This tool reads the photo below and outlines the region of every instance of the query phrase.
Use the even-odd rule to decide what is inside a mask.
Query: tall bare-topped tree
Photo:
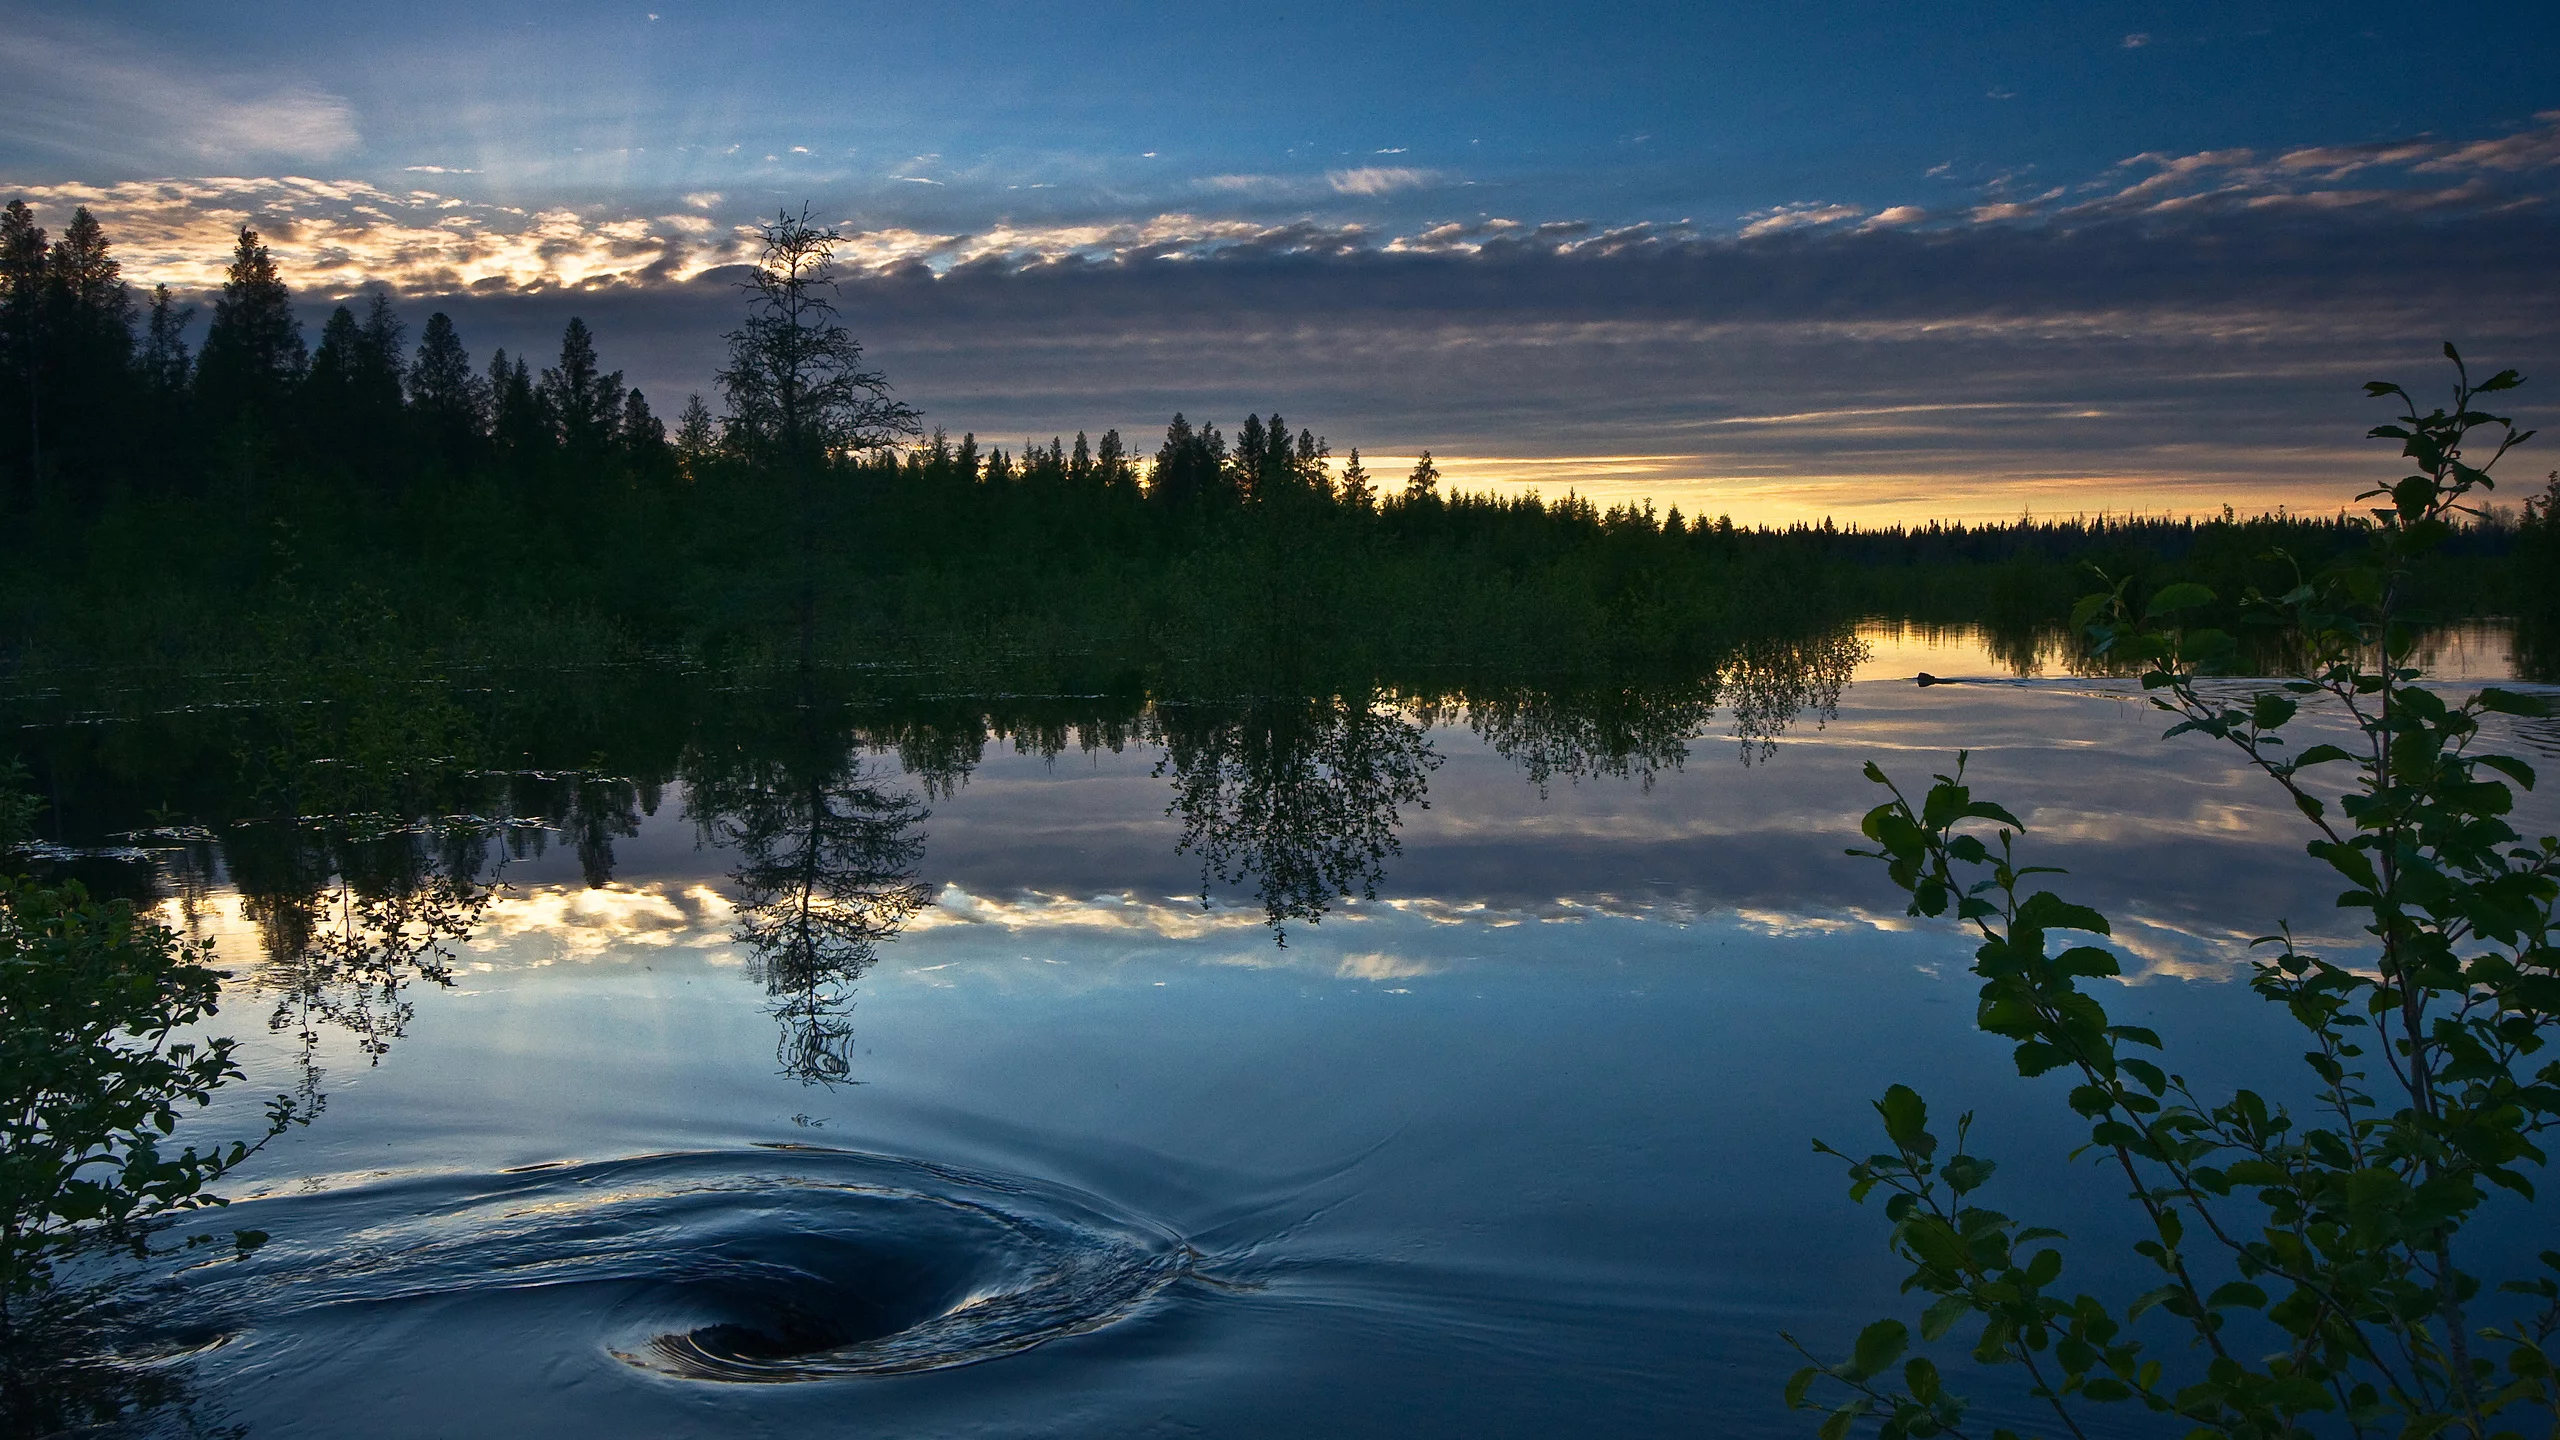
[[[728,336],[729,364],[718,376],[729,409],[728,435],[751,459],[812,468],[832,455],[879,450],[920,434],[917,410],[892,398],[886,376],[862,366],[862,348],[840,321],[832,252],[842,237],[835,230],[813,224],[806,208],[796,217],[785,212],[761,227],[764,252],[756,271],[742,287],[750,292],[747,324]]]
[[[815,603],[813,486],[831,458],[883,449],[920,434],[916,408],[892,398],[885,375],[862,366],[862,349],[838,317],[833,252],[841,237],[834,229],[813,224],[806,206],[797,216],[784,212],[762,226],[763,256],[744,288],[750,293],[746,325],[728,335],[729,363],[718,375],[728,407],[726,440],[754,465],[787,478],[794,494],[800,564],[798,611],[803,669],[813,664]]]

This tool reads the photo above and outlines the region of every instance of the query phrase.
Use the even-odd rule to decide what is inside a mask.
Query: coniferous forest
[[[1177,413],[1158,441],[1079,433],[1008,449],[937,429],[872,369],[833,308],[825,233],[777,221],[713,402],[685,396],[670,427],[580,319],[567,322],[556,355],[475,354],[445,313],[407,314],[384,293],[352,297],[306,338],[290,282],[254,229],[244,229],[197,343],[194,309],[160,286],[145,298],[122,278],[109,236],[84,207],[54,236],[14,200],[0,231],[0,659],[24,670],[199,670],[335,644],[393,621],[411,644],[465,663],[580,663],[646,656],[750,667],[796,658],[1094,683],[1174,665],[1245,671],[1427,667],[1516,674],[1689,665],[1747,638],[1873,618],[1985,624],[2030,649],[2099,571],[2152,585],[2194,578],[2229,596],[2284,580],[2273,551],[2315,563],[2361,542],[2344,515],[2046,520],[1999,525],[1750,528],[1673,509],[1451,492],[1427,452],[1409,474],[1380,474],[1282,414],[1248,415],[1231,432]],[[2555,534],[2547,502],[2468,527],[2436,560],[2449,617],[2548,611]],[[784,395],[806,373],[822,390]]]

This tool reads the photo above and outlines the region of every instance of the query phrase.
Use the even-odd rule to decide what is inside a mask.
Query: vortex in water
[[[1193,1269],[1199,1254],[1170,1231],[1064,1187],[849,1151],[777,1146],[532,1168],[503,1175],[406,1179],[245,1201],[225,1211],[224,1225],[255,1224],[277,1238],[252,1261],[194,1271],[192,1310],[208,1304],[251,1332],[337,1334],[393,1323],[382,1311],[462,1307],[493,1346],[516,1334],[557,1354],[564,1321],[590,1325],[588,1342],[630,1367],[705,1382],[779,1382],[927,1370],[985,1360],[1111,1324]]]

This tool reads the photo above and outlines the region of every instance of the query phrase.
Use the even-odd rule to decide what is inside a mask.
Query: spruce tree
[[[471,370],[468,356],[448,315],[438,311],[429,317],[405,379],[412,417],[426,457],[457,475],[466,472],[479,457],[487,433],[488,385]]]
[[[716,422],[699,393],[689,395],[681,417],[674,444],[681,474],[688,482],[701,483],[720,447],[720,435]]]
[[[615,432],[615,444],[637,479],[656,479],[669,468],[671,460],[665,426],[654,414],[641,390],[633,387],[625,396]]]
[[[298,411],[308,430],[310,443],[323,461],[344,461],[354,434],[354,381],[360,337],[358,322],[350,308],[340,304],[324,324],[318,346],[312,351],[302,382]]]
[[[511,361],[502,348],[493,353],[490,377],[492,400],[491,436],[501,456],[520,469],[538,463],[556,448],[555,432],[542,396],[537,392],[527,363],[520,359]]]
[[[1093,478],[1093,462],[1086,434],[1080,430],[1075,440],[1068,464],[1067,475],[1080,486]]]
[[[1350,450],[1340,483],[1339,498],[1344,505],[1357,512],[1366,512],[1374,509],[1377,497],[1371,477],[1362,464],[1357,446]]]
[[[234,256],[197,362],[196,382],[201,414],[212,424],[275,434],[308,363],[300,325],[292,310],[290,296],[270,253],[254,229],[244,226],[239,232]]]
[[[403,408],[405,329],[387,295],[377,292],[370,300],[358,334],[350,378],[353,397],[362,420],[386,440],[394,437]]]
[[[571,318],[564,330],[558,367],[543,371],[539,390],[557,430],[562,448],[575,459],[590,460],[602,457],[611,447],[625,399],[621,372],[602,372],[591,333],[580,318]]]
[[[1118,431],[1108,428],[1096,447],[1095,477],[1106,489],[1135,489],[1135,472]]]
[[[1407,479],[1404,497],[1408,503],[1437,498],[1437,489],[1440,473],[1429,452],[1426,448]]]
[[[194,314],[194,306],[179,305],[167,286],[163,283],[154,288],[134,373],[141,398],[142,474],[162,484],[187,467],[192,457],[186,442],[193,361],[184,333]]]
[[[95,486],[101,470],[130,440],[120,421],[126,410],[132,375],[133,305],[101,226],[85,206],[75,210],[71,222],[49,249],[45,266],[41,389],[46,397],[54,453],[74,459],[78,483]]]
[[[164,407],[182,403],[193,374],[193,359],[184,334],[195,313],[193,305],[179,305],[167,285],[155,285],[141,350],[137,360],[137,376],[154,405]]]
[[[45,262],[48,248],[46,234],[22,200],[13,199],[0,214],[0,405],[0,422],[11,441],[0,453],[25,461],[25,484],[31,488],[40,469],[43,447],[41,391]]]

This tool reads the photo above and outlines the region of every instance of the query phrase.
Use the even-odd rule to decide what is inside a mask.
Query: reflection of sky
[[[2336,504],[2370,372],[2415,377],[2445,334],[2487,359],[2549,371],[2553,181],[2560,138],[2549,7],[2490,5],[2463,27],[2416,26],[2385,6],[1998,7],[1954,23],[1872,6],[1638,5],[1608,15],[1503,3],[1164,14],[1151,7],[523,7],[282,4],[240,12],[132,0],[80,10],[0,4],[0,180],[57,226],[75,203],[98,208],[135,278],[197,288],[215,279],[232,225],[261,224],[307,297],[390,284],[456,313],[469,345],[545,354],[575,312],[668,415],[715,370],[745,221],[803,201],[848,230],[857,326],[907,396],[952,430],[1018,438],[1273,409],[1396,464],[1428,446],[1454,482],[1655,497],[1743,518]],[[2460,72],[2457,88],[2342,82],[2341,76]],[[2441,239],[2459,230],[2466,264],[2448,274]]]
[[[1807,1153],[1808,1135],[1861,1149],[1885,1084],[1914,1083],[2002,1161],[1994,1204],[2073,1234],[2075,1285],[2131,1293],[2148,1273],[2109,1230],[2121,1182],[2061,1159],[2075,1141],[2058,1076],[2020,1083],[2002,1043],[1975,1030],[1969,942],[1953,926],[1904,918],[1872,864],[1842,857],[1871,794],[1857,767],[1871,757],[1913,782],[1968,744],[1983,787],[2026,817],[2036,858],[2073,866],[2061,888],[2116,916],[2132,984],[2102,990],[2118,1022],[2156,1027],[2198,1088],[2292,1093],[2286,1021],[2230,984],[2247,936],[2290,914],[2314,934],[2348,931],[2300,850],[2296,821],[2204,743],[2161,744],[2159,719],[2117,681],[2010,682],[1977,644],[1917,635],[1884,641],[1827,723],[1802,725],[1748,767],[1716,725],[1652,784],[1590,779],[1538,787],[1461,727],[1432,732],[1445,757],[1374,902],[1349,902],[1276,947],[1249,895],[1200,907],[1150,748],[1026,757],[1000,744],[928,821],[923,875],[936,891],[853,994],[850,1081],[826,1088],[776,1073],[774,1022],[730,938],[729,854],[698,848],[672,797],[594,890],[562,852],[517,865],[447,991],[414,986],[415,1017],[377,1066],[323,1039],[327,1111],[250,1163],[219,1223],[266,1227],[293,1245],[437,1231],[437,1196],[525,1183],[505,1170],[683,1152],[751,1178],[784,1163],[769,1146],[843,1146],[1082,1189],[1183,1235],[1240,1287],[1183,1287],[1131,1322],[1003,1362],[863,1390],[863,1420],[884,1433],[1004,1432],[1027,1413],[1114,1435],[1179,1424],[1215,1435],[1409,1434],[1422,1427],[1477,1433],[1690,1434],[1704,1412],[1739,1436],[1801,1433],[1778,1408],[1787,1328],[1829,1347],[1896,1304],[1876,1213],[1847,1203],[1837,1167]],[[263,1429],[404,1434],[411,1413],[493,1432],[574,1402],[580,1429],[699,1435],[707,1422],[808,1434],[842,1428],[845,1393],[824,1385],[741,1386],[743,1397],[648,1382],[584,1336],[606,1320],[572,1288],[530,1281],[499,1258],[464,1303],[433,1294],[247,1319],[200,1373],[233,1417]],[[290,1078],[291,1037],[251,1037],[248,1081],[189,1127],[237,1129]],[[670,1260],[780,1222],[747,1203],[647,1237]],[[410,1375],[473,1377],[447,1404],[377,1407],[390,1333]],[[240,969],[256,945],[236,899],[217,892],[195,906],[197,927]],[[566,1180],[510,1223],[595,1224],[592,1188]],[[2477,1232],[2484,1247],[2547,1239],[2539,1217],[2499,1200]],[[223,1024],[254,1032],[253,1001],[226,1008]],[[2549,829],[2553,805],[2534,800],[2523,823]],[[1918,668],[1969,682],[1919,689]]]
[[[1386,981],[1482,964],[1571,959],[1614,924],[1701,926],[1738,935],[1899,934],[1940,928],[1906,918],[1874,864],[1847,858],[1862,812],[1881,797],[1859,771],[1872,758],[1914,794],[1967,747],[1977,793],[2005,801],[2029,824],[2024,854],[2072,871],[2056,884],[2115,918],[2129,973],[2228,978],[2254,938],[2289,920],[2301,935],[2349,954],[2359,939],[2353,914],[2333,909],[2334,878],[2302,853],[2302,825],[2262,779],[2204,740],[2160,741],[2166,722],[2127,680],[2011,677],[1971,636],[1880,631],[1833,718],[1802,717],[1768,755],[1709,724],[1680,765],[1637,780],[1555,779],[1543,791],[1461,725],[1430,732],[1444,763],[1432,776],[1427,806],[1407,808],[1376,900],[1347,899],[1317,923],[1291,922],[1286,949],[1275,945],[1255,895],[1221,883],[1202,905],[1198,864],[1174,849],[1180,826],[1152,747],[1066,752],[1050,763],[998,742],[957,793],[933,805],[921,875],[938,897],[886,951],[889,972],[920,955],[1032,955],[1072,933],[1086,943],[1175,944],[1207,958]],[[507,867],[508,895],[493,906],[464,968],[636,962],[668,950],[696,951],[729,965],[728,852],[700,846],[673,799],[619,850],[614,884],[587,890],[567,849]],[[255,951],[233,899],[215,896],[197,922],[235,958]],[[2494,670],[2500,635],[2483,631],[2447,643],[2452,669]],[[2518,828],[2553,828],[2560,811],[2548,797],[2523,796]],[[1963,682],[1924,688],[1909,683],[1923,669]]]

